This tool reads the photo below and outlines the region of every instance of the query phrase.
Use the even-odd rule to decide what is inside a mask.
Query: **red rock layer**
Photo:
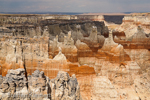
[[[113,38],[116,36],[121,39],[125,39],[126,37],[125,33],[123,32],[113,32]]]
[[[68,67],[67,62],[63,61],[51,60],[46,60],[42,61],[38,60],[33,60],[33,62],[29,61],[26,61],[26,70],[29,76],[30,75],[34,72],[34,71],[38,69],[39,70],[44,72],[46,76],[47,75],[50,79],[51,78],[57,77],[56,76],[59,71],[63,71],[68,72],[69,70],[69,65]]]

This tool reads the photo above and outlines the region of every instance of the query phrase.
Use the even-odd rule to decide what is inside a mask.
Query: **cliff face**
[[[38,61],[42,61],[46,59],[48,59],[48,40],[46,38],[38,39],[29,39],[21,38],[11,39],[6,37],[5,39],[1,41],[1,52],[0,50],[1,56],[1,71],[3,76],[5,76],[7,72],[8,68],[9,69],[26,68],[28,70],[29,67],[29,70],[31,65],[33,67],[30,69],[34,70],[34,66],[41,66],[39,65],[41,64],[37,65]]]
[[[69,30],[70,31],[75,32],[76,30],[76,25],[80,25],[81,27],[81,31],[84,36],[88,36],[89,35],[91,30],[90,28],[93,26],[97,26],[98,30],[98,34],[105,34],[107,38],[108,30],[109,29],[105,26],[103,20],[104,22],[103,16],[87,16],[88,18],[88,20],[85,19],[85,20],[80,19],[80,16],[79,19],[77,16],[61,15],[15,15],[0,15],[0,25],[3,26],[4,26],[1,30],[1,34],[4,35],[5,33],[5,35],[25,36],[32,37],[37,36],[41,36],[45,33],[44,32],[45,27],[48,27],[48,30],[49,34],[47,35],[51,35],[55,36],[60,34],[60,32],[67,34]],[[10,29],[9,32],[4,27],[6,27]],[[92,18],[94,20],[89,20]],[[83,14],[81,17],[84,17]]]

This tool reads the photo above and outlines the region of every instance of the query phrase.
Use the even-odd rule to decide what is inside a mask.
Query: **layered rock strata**
[[[7,34],[1,34],[0,39],[0,73],[3,77],[0,76],[1,91],[2,91],[0,95],[4,96],[7,98],[13,99],[14,97],[7,96],[11,91],[11,94],[16,94],[21,93],[25,91],[25,96],[14,98],[17,99],[49,99],[56,100],[63,99],[72,100],[81,99],[81,95],[84,100],[91,100],[89,99],[97,100],[101,99],[108,100],[139,100],[148,99],[149,90],[149,81],[150,77],[149,64],[149,53],[150,55],[149,46],[149,37],[140,26],[137,28],[137,32],[129,38],[127,37],[125,32],[119,33],[113,33],[116,31],[110,31],[109,35],[105,36],[104,32],[108,31],[103,22],[98,22],[75,20],[50,20],[47,16],[47,19],[41,19],[40,24],[38,25],[33,25],[33,23],[24,24],[20,26],[16,25],[15,30],[13,29],[13,25],[6,28],[0,28],[0,33],[9,33]],[[10,34],[12,32],[12,36],[5,36]],[[26,91],[21,89],[27,87]],[[19,87],[19,89],[14,89],[14,87]],[[22,69],[16,69],[18,68],[24,68]],[[13,78],[11,81],[11,76]],[[18,86],[13,85],[17,84]],[[10,69],[14,69],[10,71]]]
[[[12,24],[14,23],[8,24],[9,23],[2,24],[2,27],[0,29],[0,33],[1,35],[22,36],[32,37],[37,36],[43,36],[45,27],[46,27],[47,25],[49,34],[47,35],[51,35],[55,36],[60,34],[60,32],[62,32],[66,34],[68,33],[68,31],[76,32],[77,30],[76,25],[80,25],[81,27],[81,31],[84,37],[85,36],[89,36],[91,29],[92,26],[97,26],[98,30],[97,31],[99,35],[101,34],[105,36],[108,36],[108,30],[107,26],[105,26],[104,22],[94,21],[95,22],[88,20],[70,20],[63,20],[53,19],[55,20],[47,19],[39,19],[39,21],[35,23],[30,23],[30,21],[25,23],[18,23]]]
[[[130,14],[132,15],[125,16],[123,19],[123,21],[121,25],[115,29],[116,31],[120,33],[120,32],[124,32],[127,38],[129,38],[133,35],[135,35],[133,34],[137,31],[137,27],[140,26],[143,28],[146,34],[149,34],[150,32],[149,28],[150,24],[150,19],[149,14],[142,14],[144,15],[140,14]]]

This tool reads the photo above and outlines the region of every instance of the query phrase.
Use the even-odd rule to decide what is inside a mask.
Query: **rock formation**
[[[133,35],[129,38],[121,39],[117,37],[113,38],[116,40],[114,41],[121,44],[125,47],[124,48],[128,49],[132,48],[130,49],[149,49],[149,45],[150,45],[149,43],[150,37],[147,37],[146,34],[143,29],[139,26],[138,25],[137,30],[134,34],[135,35]]]
[[[80,25],[76,25],[76,31],[73,32],[72,35],[73,40],[76,42],[78,39],[81,40],[83,39],[83,34],[81,32],[81,26]]]
[[[17,99],[21,99],[25,100],[23,99],[28,99],[28,96],[27,83],[25,75],[25,70],[23,69],[17,69],[15,70],[9,70],[6,76],[6,77],[3,78],[3,81],[1,85],[0,86],[0,91],[1,89],[0,95],[0,97],[2,100],[15,99],[13,100]]]
[[[139,26],[138,25],[137,32],[130,38],[132,38],[132,42],[142,42],[146,40],[147,40],[146,34],[143,29]]]
[[[81,100],[80,91],[79,89],[81,88],[79,86],[75,75],[71,75],[73,76],[71,78],[68,73],[60,71],[57,75],[57,77],[55,79],[51,80],[50,87],[51,85],[52,91],[52,100],[58,100],[62,99],[69,100]]]
[[[52,43],[52,47],[50,47],[52,57],[53,56],[55,56],[58,52],[58,48],[59,46],[62,50],[62,52],[66,57],[69,61],[73,62],[77,62],[77,49],[75,45],[74,46],[74,41],[71,36],[71,31],[69,31],[68,34],[68,36],[64,36],[64,42],[58,42],[58,36],[56,36],[56,38],[50,43]]]
[[[123,46],[119,44],[114,42],[112,35],[112,31],[110,31],[109,36],[110,37],[106,38],[102,48],[98,50],[98,57],[99,55],[104,56],[105,54],[106,58],[106,61],[108,59],[110,61],[117,61],[115,62],[120,61],[118,62],[124,61],[124,57],[123,56],[125,55]]]
[[[105,51],[112,51],[110,50],[114,47],[115,48],[119,45],[113,41],[112,32],[110,29],[109,37],[105,39],[104,46],[103,44],[102,50]]]
[[[67,60],[65,56],[64,55],[63,53],[62,55],[62,51],[60,47],[59,48],[59,53],[52,59],[57,60],[61,60],[66,61]]]
[[[0,99],[2,100],[6,100],[10,99],[13,100],[20,99],[25,100],[29,99],[34,100],[32,99],[41,100],[58,100],[62,99],[71,100],[81,100],[80,89],[78,82],[75,75],[71,75],[73,76],[71,78],[68,73],[62,71],[58,72],[57,76],[56,78],[51,80],[47,77],[45,76],[43,71],[40,72],[39,70],[33,71],[35,72],[31,74],[33,75],[28,76],[28,80],[26,79],[25,74],[25,70],[23,69],[18,69],[14,70],[9,70],[7,75],[4,77],[3,81],[0,86]]]
[[[149,92],[150,68],[150,43],[149,45],[150,38],[148,32],[149,19],[148,15],[141,16],[141,15],[128,17],[126,15],[122,23],[118,29],[108,31],[108,27],[105,26],[103,16],[94,16],[78,15],[76,16],[68,15],[7,15],[0,15],[0,88],[0,100],[14,100],[12,99],[37,100],[86,100],[149,100],[150,90]]]
[[[33,37],[34,35],[37,36],[43,36],[45,34],[46,36],[49,35],[55,36],[60,34],[60,32],[62,32],[67,35],[68,31],[77,32],[76,24],[81,26],[80,32],[81,31],[84,36],[88,36],[89,35],[91,30],[90,29],[92,25],[97,26],[98,30],[98,34],[108,34],[108,29],[103,22],[86,20],[82,21],[84,20],[78,19],[79,20],[69,19],[67,17],[67,20],[63,19],[59,21],[58,19],[53,16],[54,18],[53,20],[45,17],[45,15],[23,15],[18,15],[21,17],[15,16],[9,17],[6,15],[7,16],[0,15],[0,20],[1,26],[4,26],[4,22],[6,27],[1,28],[0,35],[17,36],[24,36]],[[10,22],[14,20],[16,20],[16,22],[8,23],[7,19],[8,20],[10,20]],[[45,33],[47,29],[49,34]],[[63,18],[63,16],[61,17]],[[20,19],[20,23],[19,21]],[[47,28],[46,30],[46,26]],[[10,18],[12,19],[9,19]],[[9,28],[6,28],[7,27]]]
[[[33,72],[31,76],[28,76],[28,81],[29,79],[28,84],[28,91],[30,95],[31,93],[30,97],[31,96],[30,98],[33,100],[33,99],[40,100],[46,100],[44,99],[50,100],[47,98],[50,98],[50,89],[49,85],[50,79],[49,78],[45,76],[43,71],[39,72],[41,71],[37,70]],[[42,95],[40,97],[35,95]]]
[[[149,15],[147,14],[142,14],[144,15],[138,14],[132,14],[127,16],[126,15],[123,19],[123,22],[120,26],[115,29],[116,31],[120,32],[124,32],[126,36],[126,38],[130,38],[133,34],[134,36],[134,34],[137,30],[137,27],[140,25],[144,30],[146,34],[149,34],[150,32],[149,28],[150,20]]]

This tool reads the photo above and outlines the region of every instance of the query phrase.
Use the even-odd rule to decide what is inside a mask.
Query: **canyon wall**
[[[0,91],[1,89],[0,96],[3,100],[8,98],[11,99],[36,99],[65,100],[131,100],[150,100],[149,92],[150,82],[149,84],[150,76],[149,66],[150,64],[150,53],[149,38],[142,27],[138,26],[134,34],[127,38],[125,30],[120,33],[115,30],[110,30],[105,26],[104,22],[92,21],[95,16],[85,16],[85,19],[81,20],[62,20],[58,19],[56,20],[52,20],[48,18],[38,22],[38,25],[31,24],[22,24],[21,26],[17,25],[11,24],[11,26],[7,23],[2,27],[0,29],[0,76]],[[21,93],[21,97],[16,97],[13,95],[20,95]],[[11,94],[13,96],[8,96]]]

